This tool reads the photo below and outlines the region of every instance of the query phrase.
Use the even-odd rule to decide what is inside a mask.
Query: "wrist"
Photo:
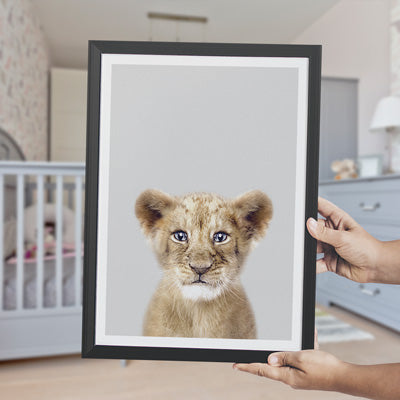
[[[400,284],[400,239],[395,241],[378,241],[378,249],[376,259],[376,263],[373,274],[371,276],[370,282],[393,284]]]
[[[356,383],[354,379],[356,372],[357,365],[348,362],[340,361],[340,366],[338,367],[334,382],[335,382],[335,386],[332,390],[343,393],[349,394],[353,392],[355,387]]]
[[[385,242],[374,238],[374,246],[370,246],[370,250],[373,258],[373,262],[369,271],[367,282],[370,283],[375,283],[382,282],[385,274],[384,271],[383,261],[385,253]]]
[[[329,360],[326,361],[326,367],[321,375],[320,380],[319,390],[330,391],[343,392],[348,385],[347,381],[351,373],[351,369],[353,365],[345,362],[341,360],[330,354],[329,355]]]

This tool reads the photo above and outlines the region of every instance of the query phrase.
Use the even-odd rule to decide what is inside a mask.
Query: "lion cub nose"
[[[201,275],[206,273],[209,269],[210,271],[211,266],[203,265],[193,265],[189,264],[191,269],[197,274]]]

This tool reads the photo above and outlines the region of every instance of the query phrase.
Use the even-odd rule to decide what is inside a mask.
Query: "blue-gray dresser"
[[[365,178],[337,181],[326,181],[320,182],[319,195],[331,201],[347,212],[371,234],[382,241],[400,239],[400,175],[395,174],[373,178]],[[400,332],[400,285],[368,284],[356,283],[329,272],[318,275],[317,280],[317,302],[323,305],[335,304],[396,330]]]

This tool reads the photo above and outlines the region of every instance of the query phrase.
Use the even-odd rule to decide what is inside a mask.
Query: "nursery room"
[[[6,399],[173,399],[266,398],[303,399],[400,398],[400,99],[400,0],[215,0],[199,1],[189,0],[1,0],[0,9],[0,260],[0,393]],[[269,93],[260,86],[259,98],[246,98],[249,85],[236,81],[235,66],[226,64],[223,73],[211,71],[216,65],[193,69],[193,76],[201,77],[191,85],[190,74],[175,74],[150,63],[162,54],[179,55],[178,49],[201,56],[231,48],[243,50],[245,44],[280,46],[267,49],[322,48],[320,80],[317,72],[304,82],[320,83],[320,97],[309,98],[303,109],[318,122],[319,136],[312,136],[317,156],[313,172],[308,166],[307,177],[315,176],[314,213],[305,216],[317,217],[317,194],[319,221],[302,217],[300,237],[312,246],[305,248],[312,262],[304,266],[304,280],[308,279],[313,291],[297,299],[288,295],[297,278],[287,281],[283,264],[292,263],[291,236],[283,234],[292,227],[290,201],[275,198],[283,187],[291,195],[291,180],[283,174],[296,171],[290,156],[301,139],[294,141],[293,150],[285,134],[296,114],[289,91],[301,87],[301,81],[292,80],[288,66],[271,69]],[[112,84],[121,91],[117,112],[126,118],[111,136],[109,150],[116,170],[108,170],[110,189],[97,191],[86,181],[104,173],[107,163],[99,161],[94,171],[86,160],[102,159],[106,142],[86,138],[100,109],[104,113],[105,61],[97,93],[99,104],[95,114],[94,51],[87,46],[90,40],[114,42],[116,57],[122,57],[122,41],[143,42],[152,50],[156,41],[163,48],[139,64],[112,69]],[[162,356],[162,338],[172,336],[191,340],[195,349],[210,340],[228,340],[285,339],[287,320],[306,311],[312,315],[306,326],[316,333],[314,346],[304,345],[315,337],[302,329],[300,347],[235,347],[235,351],[246,349],[246,358],[221,358],[223,347],[202,346],[213,356],[201,357],[192,352]],[[235,315],[236,326],[207,329],[191,320],[183,329],[168,267],[179,259],[180,269],[174,277],[188,276],[197,286],[181,290],[189,301],[216,301],[222,292],[230,305],[222,309]],[[109,214],[112,247],[118,267],[103,272],[88,265],[94,257],[91,206],[98,197],[100,216],[103,192],[116,211]],[[109,342],[115,354],[82,352],[88,345],[90,319],[95,311],[105,309],[105,334],[130,335],[129,342]],[[203,232],[177,226],[177,221],[200,220],[203,213],[211,224],[229,214],[239,221],[213,231],[213,256],[190,243]],[[203,128],[240,115],[243,135],[230,133],[228,144]],[[214,260],[242,263],[246,257],[246,267],[240,277],[244,290],[234,290],[228,285],[239,280]],[[145,356],[132,356],[136,337],[160,339]],[[169,213],[170,235],[165,254],[159,251],[161,218]],[[258,126],[266,126],[276,149],[261,153],[269,142],[257,142]],[[190,155],[179,156],[174,140],[180,140],[188,151],[205,151],[204,161]],[[168,299],[179,316],[165,320],[159,298]],[[255,272],[264,261],[275,266],[265,284]],[[206,120],[196,120],[196,107],[204,111],[214,100],[216,112]],[[184,269],[181,257],[185,245],[198,257]],[[251,365],[250,349],[266,350],[263,362]],[[152,134],[143,130],[150,125],[171,136],[153,136],[162,143],[155,149]],[[102,299],[93,295],[93,285],[100,285],[102,275],[108,286]],[[244,154],[251,154],[246,167],[235,161]],[[211,81],[214,94],[208,98],[203,88]],[[192,194],[194,182],[207,194]],[[222,289],[207,287],[213,276]],[[218,102],[219,86],[229,99]],[[253,83],[262,69],[259,63],[252,74]],[[242,218],[248,225],[241,227],[240,218],[247,206],[250,211]],[[223,175],[228,184],[216,195]],[[245,232],[258,238],[245,244]],[[253,177],[251,172],[265,167],[265,172]],[[158,162],[149,159],[149,154],[164,157]],[[155,84],[151,89],[145,86],[146,78]],[[139,282],[135,266],[143,271]],[[228,97],[240,91],[237,101]],[[259,122],[262,114],[274,116]],[[149,161],[160,169],[152,172]],[[129,218],[123,215],[124,206],[129,210]],[[249,109],[240,114],[241,103]],[[178,104],[180,93],[187,97]],[[241,173],[249,178],[241,183]]]

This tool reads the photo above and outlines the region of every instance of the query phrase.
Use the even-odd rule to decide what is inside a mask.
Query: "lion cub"
[[[178,197],[173,197],[157,190],[146,190],[137,198],[135,212],[145,234],[150,240],[163,272],[163,277],[150,302],[144,322],[144,335],[149,336],[221,338],[256,339],[256,326],[252,309],[239,279],[244,262],[254,243],[258,241],[265,233],[272,216],[272,204],[270,198],[260,190],[251,191],[231,200],[210,193],[196,193]]]

